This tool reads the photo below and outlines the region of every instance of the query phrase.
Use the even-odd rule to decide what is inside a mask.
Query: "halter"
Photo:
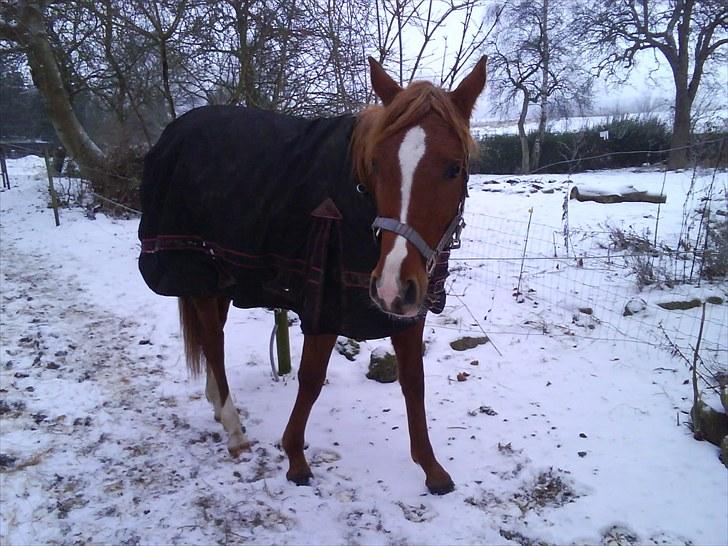
[[[467,183],[468,179],[468,169],[466,163],[462,196],[459,203],[457,212],[434,249],[429,246],[418,232],[410,226],[401,222],[397,219],[377,216],[372,225],[375,237],[379,236],[381,230],[389,231],[401,236],[414,245],[425,259],[427,276],[431,276],[440,253],[446,250],[457,249],[461,247],[461,233],[466,224],[463,218],[465,200],[468,195]]]

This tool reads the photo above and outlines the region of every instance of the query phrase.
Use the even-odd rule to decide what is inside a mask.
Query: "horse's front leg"
[[[298,376],[299,386],[297,398],[282,439],[282,445],[289,459],[289,469],[286,477],[298,485],[308,485],[312,474],[304,454],[305,428],[313,405],[318,397],[325,380],[329,359],[337,337],[336,335],[305,335],[304,339],[303,352]]]
[[[426,475],[426,485],[432,494],[446,494],[454,489],[454,484],[450,476],[435,458],[428,434],[424,401],[424,378],[422,354],[422,346],[424,318],[412,327],[391,337],[398,364],[399,381],[405,398],[410,438],[412,459],[422,467]]]

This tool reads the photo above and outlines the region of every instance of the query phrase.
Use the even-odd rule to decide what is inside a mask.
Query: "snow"
[[[295,373],[277,383],[271,380],[267,349],[273,314],[264,310],[233,310],[226,330],[229,381],[254,449],[235,462],[227,454],[225,434],[204,397],[204,381],[188,378],[181,353],[175,300],[150,293],[137,272],[137,221],[103,216],[90,221],[80,209],[63,209],[58,229],[48,206],[43,160],[30,157],[7,161],[13,188],[0,194],[2,324],[0,356],[0,501],[0,543],[14,545],[45,543],[190,544],[230,543],[279,544],[728,544],[728,480],[714,445],[694,440],[686,424],[692,398],[688,367],[666,349],[658,325],[686,351],[694,343],[701,310],[663,311],[655,304],[677,297],[728,296],[726,283],[688,283],[673,289],[638,290],[618,251],[605,249],[607,224],[649,234],[674,243],[693,218],[700,199],[687,190],[710,185],[713,171],[672,173],[643,170],[526,177],[472,176],[462,250],[453,253],[449,304],[442,316],[429,317],[426,332],[426,382],[430,432],[436,455],[456,482],[456,491],[441,497],[428,495],[421,470],[410,460],[404,402],[397,384],[379,384],[365,378],[370,352],[388,346],[388,340],[367,341],[353,363],[334,352],[326,385],[309,422],[306,453],[315,476],[311,487],[297,487],[285,480],[287,461],[278,444],[296,394]],[[567,202],[570,246],[565,249],[562,216],[565,196],[573,183],[612,191],[630,185],[669,197],[659,206],[642,203],[603,204]],[[706,305],[705,359],[726,367],[728,304]],[[450,341],[485,330],[491,342],[466,351],[452,351]],[[291,329],[293,366],[300,356],[302,337],[296,326]],[[630,318],[621,313],[632,298],[643,299],[645,308]],[[727,174],[719,172],[713,186],[724,196]],[[525,244],[521,294],[514,299]],[[467,381],[455,380],[465,370]]]
[[[669,110],[659,110],[654,111],[631,113],[617,113],[605,115],[598,115],[576,116],[565,118],[555,118],[548,121],[547,130],[555,133],[574,132],[592,128],[626,118],[645,121],[655,119],[662,121],[667,127],[671,126],[673,121],[673,112]],[[518,134],[517,120],[482,120],[474,123],[473,130],[475,138],[482,138],[486,136]],[[724,131],[728,123],[728,110],[721,109],[708,112],[696,122],[698,131],[708,132],[715,131]],[[526,119],[525,128],[526,133],[531,133],[538,130],[538,119]]]
[[[614,191],[598,187],[590,186],[580,186],[573,186],[578,188],[579,193],[586,196],[591,195],[599,196],[600,195],[608,195],[612,194],[617,195],[621,195],[637,193],[647,193],[646,190],[638,189],[631,185],[627,185],[615,188]]]

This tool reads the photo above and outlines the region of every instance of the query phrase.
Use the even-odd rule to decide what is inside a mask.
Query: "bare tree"
[[[417,7],[422,4],[425,0],[375,0],[375,16],[374,20],[376,25],[376,49],[378,53],[378,60],[382,65],[392,56],[396,57],[396,70],[399,85],[404,84],[404,65],[405,61],[403,43],[403,31],[410,23],[416,14]]]
[[[170,82],[170,41],[174,38],[187,11],[189,0],[132,0],[129,7],[134,11],[121,14],[119,25],[121,31],[129,31],[137,33],[150,41],[157,50],[160,71],[162,92],[167,108],[169,119],[175,119],[177,115],[175,101]],[[111,11],[110,5],[112,0],[102,0],[107,6],[106,10]]]
[[[490,56],[490,67],[493,74],[491,81],[491,92],[501,97],[505,108],[520,97],[520,107],[517,125],[521,146],[521,172],[526,173],[530,172],[530,155],[528,137],[525,126],[530,104],[535,100],[536,94],[530,84],[537,75],[541,67],[541,61],[535,54],[534,42],[530,40],[526,42],[522,42],[519,47],[510,48],[497,42],[492,43],[489,48],[492,52]]]
[[[575,101],[583,103],[588,100],[591,87],[591,79],[579,65],[569,24],[569,13],[563,0],[519,0],[501,6],[498,14],[500,27],[509,31],[495,33],[486,46],[491,53],[490,60],[492,74],[490,91],[497,97],[502,108],[519,103],[518,130],[521,147],[521,171],[526,173],[538,167],[540,161],[541,147],[546,132],[548,113],[555,103]],[[539,124],[532,151],[526,129],[526,120],[532,106],[539,106]]]
[[[504,5],[497,5],[491,9],[490,17],[484,17],[477,11],[482,7],[480,1],[464,2],[459,7],[462,17],[459,21],[460,32],[457,36],[457,44],[448,71],[445,70],[445,65],[447,53],[447,40],[445,40],[445,50],[443,54],[443,65],[440,77],[440,84],[450,89],[454,86],[456,78],[463,67],[468,65],[474,57],[477,58],[481,55],[485,45],[498,25]],[[490,19],[490,25],[487,24]]]
[[[150,53],[154,48],[153,44],[125,24],[125,18],[130,16],[128,10],[130,4],[106,0],[82,0],[77,3],[79,13],[86,25],[92,25],[95,30],[74,52],[67,47],[73,40],[61,25],[56,39],[61,45],[59,55],[72,73],[69,83],[76,93],[89,93],[113,115],[116,127],[113,131],[107,126],[104,131],[103,139],[123,148],[136,141],[140,130],[147,145],[151,145],[153,137],[148,112],[150,107],[156,104],[154,89],[156,80]],[[49,15],[52,19],[60,20],[63,15]],[[115,137],[111,132],[119,132]]]
[[[482,15],[487,2],[480,0],[376,0],[374,4],[373,33],[380,63],[389,65],[398,76],[400,85],[408,83],[417,77],[425,64],[432,65],[436,60],[434,54],[442,54],[442,68],[440,74],[440,84],[448,88],[452,87],[461,71],[482,54],[483,45],[494,27],[497,16],[488,23]],[[452,52],[448,51],[447,44],[448,36],[456,38],[457,42]],[[459,28],[459,33],[454,33],[453,28]]]
[[[431,67],[436,44],[440,44],[448,25],[461,24],[460,44],[453,49],[454,62],[442,71],[442,82],[451,86],[460,70],[482,46],[484,24],[476,25],[480,0],[340,0],[13,0],[0,3],[0,50],[23,54],[61,143],[77,161],[85,178],[102,178],[96,189],[107,188],[115,175],[112,147],[132,149],[139,141],[151,145],[163,125],[191,107],[207,103],[240,104],[300,115],[319,115],[354,111],[370,100],[365,58],[376,49],[381,60],[396,59],[401,82],[408,82],[427,65]]]
[[[0,39],[15,44],[20,47],[26,56],[33,80],[44,100],[47,113],[63,146],[77,161],[84,176],[92,180],[98,179],[99,172],[103,171],[106,160],[105,155],[90,137],[80,122],[73,109],[60,64],[52,47],[44,12],[46,6],[39,0],[19,0],[15,2],[3,4],[0,8]]]
[[[202,3],[192,11],[193,16],[203,24],[195,24],[196,42],[187,55],[193,59],[182,87],[207,102],[237,104],[282,111],[295,111],[299,94],[309,85],[300,74],[303,60],[320,50],[311,46],[312,22],[305,19],[304,0],[220,0],[216,2]],[[319,79],[317,73],[309,73],[309,78],[314,82]]]
[[[579,4],[578,17],[581,38],[588,47],[599,54],[599,69],[614,72],[622,68],[629,70],[634,64],[638,52],[645,50],[656,50],[667,61],[672,73],[675,89],[672,147],[668,162],[669,168],[680,168],[688,164],[691,123],[691,111],[708,61],[725,62],[728,39],[728,3],[724,0],[623,0],[604,2],[597,0]]]
[[[305,14],[311,47],[305,61],[308,71],[319,75],[318,96],[311,96],[313,102],[323,106],[325,110],[333,113],[350,112],[360,107],[367,100],[367,84],[364,57],[372,42],[370,31],[371,6],[367,0],[304,0]]]

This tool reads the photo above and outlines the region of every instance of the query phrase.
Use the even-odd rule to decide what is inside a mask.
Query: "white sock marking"
[[[221,401],[217,383],[210,367],[206,366],[206,386],[205,390],[207,399],[213,406],[215,419],[219,421],[221,420]]]
[[[242,428],[237,410],[234,405],[231,394],[229,394],[222,408],[221,415],[221,420],[224,428],[228,435],[228,448],[231,453],[236,456],[247,447],[249,443],[242,432]]]
[[[401,144],[398,155],[401,173],[401,204],[399,222],[406,224],[410,205],[414,173],[425,152],[426,146],[426,132],[419,126],[414,126],[407,132]],[[401,266],[407,254],[405,237],[398,236],[395,240],[394,246],[386,257],[381,276],[377,289],[379,296],[388,307],[400,293],[400,285],[399,281]]]

